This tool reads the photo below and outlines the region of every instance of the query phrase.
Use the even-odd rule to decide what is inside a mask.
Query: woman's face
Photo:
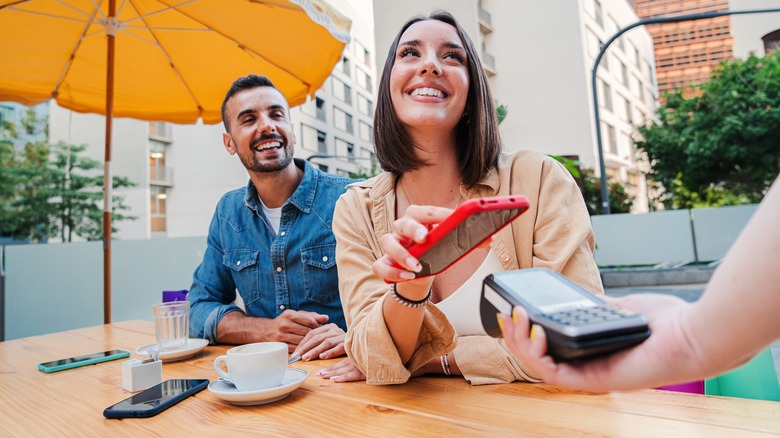
[[[428,20],[414,23],[402,34],[395,55],[395,62],[390,73],[390,93],[395,112],[400,122],[408,128],[433,127],[454,130],[464,111],[467,99],[469,85],[468,62],[466,52],[454,27],[438,20]]]

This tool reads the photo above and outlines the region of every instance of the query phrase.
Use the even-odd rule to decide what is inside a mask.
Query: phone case
[[[195,394],[201,391],[207,387],[209,383],[209,379],[172,379],[163,382],[121,401],[116,404],[105,409],[103,412],[104,417],[109,418],[146,418],[154,416],[176,404],[190,396]],[[129,400],[142,400],[147,399],[152,403],[159,400],[159,397],[163,396],[161,388],[165,385],[174,382],[183,382],[187,381],[195,383],[188,389],[148,409],[123,409],[116,407]],[[145,404],[142,402],[136,404]]]
[[[80,367],[115,360],[129,357],[130,353],[127,351],[121,350],[117,353],[112,355],[88,359],[55,366],[47,366],[45,362],[38,364],[38,369],[46,373],[51,373]],[[48,362],[54,362],[53,360]]]
[[[419,260],[423,266],[423,270],[417,274],[417,278],[421,278],[439,273],[451,266],[527,210],[529,206],[528,198],[521,195],[512,195],[469,199],[464,202],[454,210],[452,214],[430,230],[424,243],[414,243],[407,248],[410,254]],[[434,266],[426,260],[426,256],[437,257],[441,254],[448,259],[439,266]],[[483,216],[487,218],[478,220],[475,215],[482,213],[506,211],[508,215],[502,216],[497,215]],[[443,242],[438,254],[431,255],[429,251],[439,242]],[[464,231],[456,230],[460,225]]]

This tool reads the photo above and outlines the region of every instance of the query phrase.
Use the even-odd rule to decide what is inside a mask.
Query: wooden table
[[[266,405],[244,407],[231,405],[205,390],[152,418],[113,420],[101,416],[104,408],[129,396],[121,387],[121,360],[49,374],[38,371],[36,366],[39,362],[116,348],[134,352],[136,347],[155,342],[153,324],[146,321],[129,321],[0,343],[0,436],[145,436],[150,435],[195,437],[252,435],[269,436],[544,436],[564,437],[581,436],[621,436],[742,437],[780,434],[780,403],[697,395],[651,390],[597,395],[563,390],[548,385],[520,383],[471,387],[463,379],[442,377],[416,378],[404,385],[376,386],[359,383],[336,384],[315,374],[318,370],[335,361],[317,361],[292,365],[310,372],[306,382],[286,399]],[[217,378],[211,363],[228,347],[210,345],[191,359],[163,364],[163,378]]]

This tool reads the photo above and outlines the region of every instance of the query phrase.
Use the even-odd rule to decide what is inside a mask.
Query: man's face
[[[295,140],[287,102],[283,95],[274,88],[265,86],[241,91],[230,98],[226,104],[229,132],[223,135],[223,142],[230,155],[237,154],[247,171],[261,172],[275,172],[286,168],[293,159]]]

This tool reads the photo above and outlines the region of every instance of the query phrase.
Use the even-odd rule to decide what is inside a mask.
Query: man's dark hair
[[[405,23],[391,44],[379,84],[373,132],[377,158],[382,169],[398,175],[428,165],[415,156],[415,147],[405,129],[398,119],[393,106],[390,94],[390,78],[401,36],[411,26],[420,21],[437,20],[453,26],[461,40],[468,58],[469,88],[463,117],[456,127],[457,152],[462,182],[468,187],[473,187],[497,164],[501,149],[501,143],[497,120],[487,79],[472,41],[450,13],[438,9],[425,16],[415,16]]]
[[[241,77],[235,80],[226,94],[221,107],[221,115],[226,132],[230,132],[229,124],[227,118],[226,109],[227,101],[237,93],[244,90],[262,87],[270,87],[278,90],[268,77],[254,74],[251,74],[247,76]]]

